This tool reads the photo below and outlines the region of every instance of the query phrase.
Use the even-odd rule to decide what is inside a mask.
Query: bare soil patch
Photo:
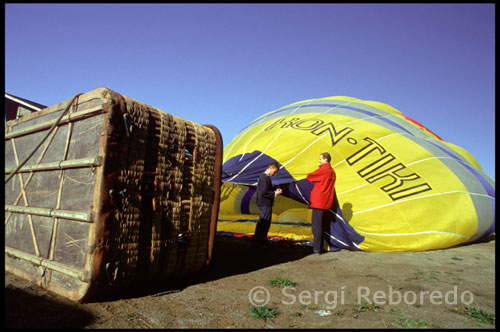
[[[495,240],[447,249],[422,252],[376,253],[344,251],[327,253],[322,255],[311,255],[311,248],[298,246],[283,242],[272,243],[266,249],[254,249],[249,240],[216,236],[213,263],[198,274],[172,280],[166,285],[132,290],[128,293],[90,303],[75,303],[53,294],[9,273],[5,273],[5,319],[7,328],[407,328],[495,328]],[[251,317],[252,301],[259,305],[268,299],[266,309],[273,313],[268,319]]]

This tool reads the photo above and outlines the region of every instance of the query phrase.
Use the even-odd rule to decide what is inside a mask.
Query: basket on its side
[[[135,284],[163,281],[171,277],[199,271],[210,261],[216,227],[220,195],[222,155],[222,138],[216,127],[209,125],[200,125],[164,112],[107,89],[96,89],[54,106],[6,123],[5,142],[6,181],[5,188],[5,262],[6,270],[72,300],[83,301]]]

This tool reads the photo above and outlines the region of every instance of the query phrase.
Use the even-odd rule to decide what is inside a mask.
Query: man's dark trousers
[[[323,241],[324,237],[323,231],[328,229],[328,222],[327,218],[328,214],[328,210],[318,209],[313,208],[312,215],[311,223],[313,236],[313,251],[319,253],[325,249]]]
[[[269,229],[270,229],[272,213],[272,206],[261,205],[259,208],[259,219],[256,226],[254,238],[254,242],[260,244],[265,243]]]

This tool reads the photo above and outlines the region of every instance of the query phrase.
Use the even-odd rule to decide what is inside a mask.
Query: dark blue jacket
[[[270,177],[264,173],[261,173],[257,185],[257,206],[273,206],[274,202],[275,194],[275,190],[272,184]]]

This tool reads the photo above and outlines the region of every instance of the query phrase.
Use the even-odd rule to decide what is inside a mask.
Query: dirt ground
[[[122,297],[90,303],[75,303],[48,292],[9,273],[5,273],[5,319],[7,328],[451,328],[495,328],[495,240],[443,250],[420,252],[377,253],[344,251],[312,255],[311,248],[280,242],[272,243],[269,248],[256,250],[250,244],[249,240],[217,236],[214,249],[214,258],[210,267],[196,275],[173,280],[164,288],[136,290]],[[250,313],[255,306],[262,311],[260,316],[254,316]],[[269,315],[266,320],[261,314],[267,310]]]

